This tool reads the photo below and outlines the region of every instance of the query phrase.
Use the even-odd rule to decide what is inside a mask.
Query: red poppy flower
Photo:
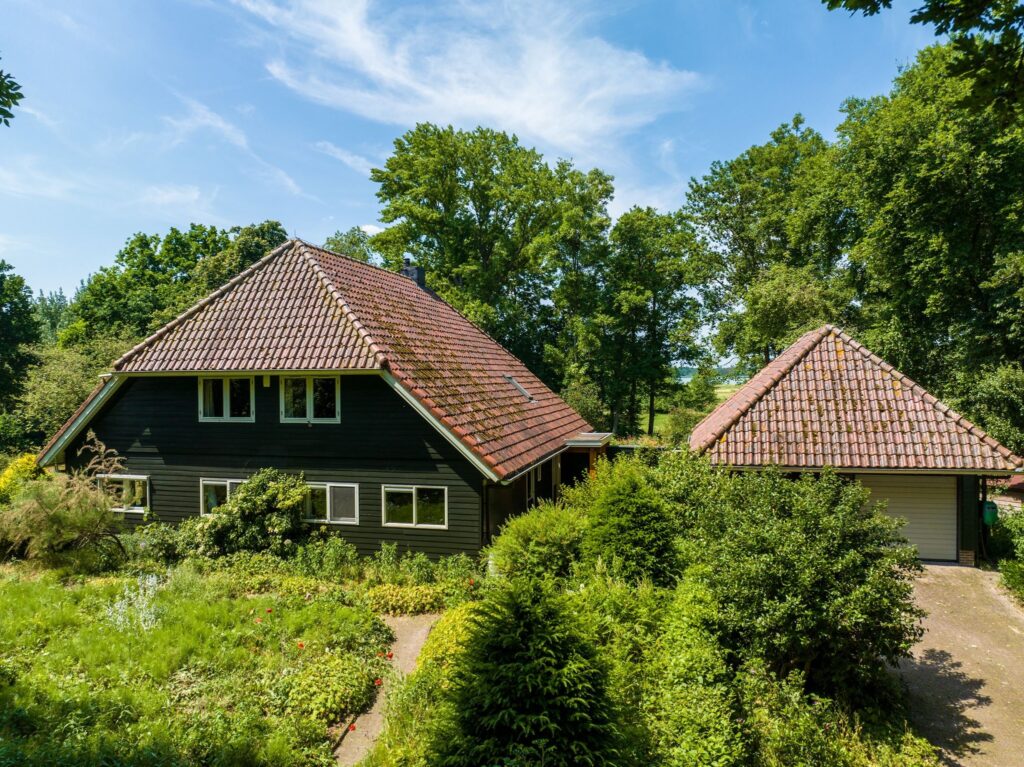
[[[301,641],[298,641],[297,644],[298,649],[302,650],[305,646],[305,643]]]
[[[266,613],[268,613],[268,614],[273,612],[273,608],[268,608],[270,607],[266,608]]]
[[[351,723],[349,727],[349,731],[351,732],[356,730],[356,726],[355,723]]]
[[[470,578],[469,581],[468,580],[470,586],[476,585],[475,584],[475,582],[473,578]]]
[[[254,622],[258,624],[261,624],[263,621],[263,619],[259,617],[257,617]]]
[[[376,678],[374,682],[375,686],[382,686],[383,682],[384,681],[380,678]]]
[[[388,660],[392,660],[394,655],[393,652],[389,652],[391,651],[387,652],[386,656]]]

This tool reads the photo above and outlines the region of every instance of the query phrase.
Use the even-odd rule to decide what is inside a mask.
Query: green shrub
[[[92,572],[123,559],[124,549],[119,539],[122,523],[111,509],[110,498],[83,474],[54,474],[22,482],[8,507],[0,512],[0,541],[8,541],[11,551],[53,567],[63,567],[75,572]]]
[[[570,575],[575,564],[579,559],[586,517],[578,510],[545,501],[524,514],[512,518],[503,526],[500,534],[494,541],[490,551],[492,562],[499,572],[508,575],[520,575],[566,577]]]
[[[375,612],[395,615],[440,612],[445,607],[445,596],[443,590],[436,585],[405,585],[383,584],[369,588],[366,594],[367,605]]]
[[[226,502],[209,514],[187,520],[180,526],[182,543],[191,553],[211,557],[215,557],[240,551],[269,551],[281,557],[294,552],[299,538],[304,532],[305,526],[302,520],[308,490],[302,477],[284,473],[275,469],[263,469],[237,487]]]
[[[450,738],[436,745],[438,755],[431,763],[471,767],[502,764],[593,765],[616,764],[618,752],[618,733],[607,688],[607,675],[592,644],[583,636],[563,596],[559,596],[550,585],[536,579],[513,579],[496,585],[472,617],[472,628],[462,661],[456,666],[454,686],[448,696],[452,713]]]
[[[1016,560],[1003,560],[999,565],[1003,583],[1018,599],[1024,602],[1024,562]]]
[[[372,751],[360,765],[364,767],[427,767],[430,763],[432,744],[443,742],[450,737],[451,705],[445,698],[451,687],[455,668],[461,660],[471,632],[475,603],[465,603],[444,613],[432,629],[417,661],[417,668],[409,677],[398,681],[388,691],[385,726]]]
[[[10,461],[0,474],[0,505],[9,503],[21,484],[37,477],[41,474],[34,454],[24,454]]]
[[[449,681],[453,670],[463,656],[473,629],[473,619],[477,612],[479,603],[475,602],[466,602],[459,606],[447,611],[440,617],[431,630],[417,660],[417,670],[439,670],[446,689],[449,685]]]
[[[341,722],[369,707],[373,699],[375,688],[374,680],[382,671],[356,655],[348,653],[328,653],[307,664],[290,680],[287,707],[289,712],[330,724]]]
[[[899,535],[899,523],[867,503],[868,493],[828,470],[818,478],[787,479],[775,471],[718,477],[713,504],[704,501],[688,527],[688,559],[696,564],[689,573],[708,587],[719,607],[716,629],[726,646],[737,653],[764,659],[779,679],[801,669],[811,689],[839,697],[871,695],[869,683],[885,678],[883,663],[905,657],[923,632],[918,622],[922,614],[913,602],[913,578],[920,569],[915,550]]]
[[[602,560],[616,573],[629,580],[648,578],[658,585],[670,585],[678,577],[679,563],[676,541],[678,530],[662,496],[652,483],[650,470],[636,459],[621,459],[612,464],[604,463],[594,478],[590,479],[588,522],[582,545],[582,552],[585,559],[592,563]]]
[[[751,663],[738,676],[738,692],[741,702],[745,730],[757,765],[768,767],[817,767],[821,765],[840,767],[939,767],[936,749],[923,738],[910,732],[900,711],[867,709],[862,716],[840,708],[828,699],[804,694],[804,681],[798,671],[780,681],[759,663]]]
[[[359,578],[361,570],[359,555],[355,547],[340,536],[324,531],[298,547],[291,561],[292,567],[297,573],[312,577],[340,582]]]
[[[163,565],[173,564],[179,560],[182,554],[181,549],[180,533],[178,528],[168,524],[157,522],[152,522],[138,527],[130,534],[122,537],[122,542],[128,553],[130,559],[143,562],[151,562]]]
[[[992,531],[993,537],[998,537],[1005,540],[1005,556],[1013,557],[1024,562],[1024,511],[1006,513],[1001,511],[997,522]]]
[[[669,767],[688,767],[693,764],[720,767],[745,764],[747,756],[731,684],[732,674],[725,652],[708,626],[717,610],[709,594],[699,586],[683,582],[679,587],[665,617],[664,634],[650,648],[649,664],[652,681],[644,691],[643,709],[653,742],[657,763]]]

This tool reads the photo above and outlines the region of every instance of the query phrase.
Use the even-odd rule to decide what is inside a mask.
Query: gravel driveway
[[[998,574],[967,567],[927,565],[915,588],[918,604],[930,614],[925,620],[926,635],[914,651],[914,660],[901,662],[900,673],[909,690],[910,718],[920,732],[943,750],[943,764],[970,767],[1011,767],[1024,764],[1024,611],[998,587]]]

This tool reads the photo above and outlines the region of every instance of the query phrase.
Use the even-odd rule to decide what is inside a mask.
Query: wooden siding
[[[382,541],[434,555],[477,551],[481,544],[483,477],[436,429],[392,391],[378,375],[342,375],[340,424],[279,424],[278,376],[271,376],[267,387],[262,376],[255,376],[255,423],[199,423],[197,411],[197,380],[194,376],[130,378],[88,425],[104,443],[126,458],[126,472],[150,476],[151,509],[162,521],[177,522],[199,514],[200,478],[245,478],[264,467],[303,473],[310,482],[353,482],[359,484],[359,526],[328,526],[366,552],[377,549]],[[383,527],[381,488],[383,484],[443,485],[448,488],[448,530]],[[73,468],[79,460],[75,455],[84,437],[78,437],[66,450],[68,466]]]

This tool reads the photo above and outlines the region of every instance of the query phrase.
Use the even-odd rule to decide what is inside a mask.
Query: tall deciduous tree
[[[23,278],[13,273],[13,267],[0,259],[0,410],[6,409],[11,399],[21,391],[24,372],[33,359],[26,346],[39,340],[40,330],[33,311],[32,295]]]
[[[1024,334],[1021,272],[1016,268],[1024,247],[1024,134],[1020,125],[1005,126],[991,111],[979,112],[961,106],[970,84],[948,76],[946,64],[956,54],[949,45],[922,50],[915,64],[899,76],[889,96],[849,101],[845,107],[847,118],[839,128],[839,148],[849,206],[856,212],[860,232],[850,254],[871,346],[899,368],[944,394],[956,369],[974,369],[1006,359],[1019,360]]]
[[[691,284],[688,260],[696,247],[693,231],[681,214],[660,214],[650,208],[633,208],[620,217],[611,232],[612,250],[605,270],[600,317],[603,349],[601,371],[603,384],[617,430],[629,433],[634,429],[641,411],[640,396],[647,394],[647,432],[653,435],[656,397],[671,375],[674,363],[693,361],[699,356],[694,337],[699,325],[697,300],[688,292]]]
[[[360,227],[354,226],[344,231],[339,230],[327,238],[324,244],[325,249],[371,264],[379,265],[380,257],[374,250],[370,243],[370,235]]]
[[[382,168],[371,171],[371,177],[379,186],[377,195],[383,206],[380,219],[392,226],[371,238],[371,245],[381,254],[387,266],[398,269],[405,257],[426,268],[428,285],[501,342],[549,382],[555,373],[545,362],[544,348],[554,333],[554,310],[549,300],[556,278],[556,243],[572,190],[568,162],[551,169],[537,151],[522,146],[516,137],[481,127],[469,132],[422,123],[395,141],[395,149]]]
[[[699,286],[707,323],[720,329],[715,341],[721,354],[736,354],[751,368],[765,363],[815,315],[826,319],[843,307],[824,308],[821,288],[813,310],[807,305],[809,297],[794,295],[792,286],[784,285],[791,301],[803,306],[793,315],[773,309],[765,316],[767,293],[779,286],[780,269],[792,269],[804,284],[833,279],[849,239],[850,218],[837,193],[833,176],[835,172],[827,142],[798,116],[774,131],[766,144],[754,146],[733,160],[713,163],[709,172],[701,180],[691,180],[684,210],[694,223],[702,245],[691,262]]]
[[[192,224],[186,232],[173,228],[164,236],[139,233],[131,237],[116,257],[114,265],[91,275],[78,291],[68,311],[72,320],[65,332],[65,338],[92,338],[113,335],[142,336],[155,329],[256,261],[288,237],[283,228],[277,221],[267,221],[260,224],[223,230],[216,227]]]

